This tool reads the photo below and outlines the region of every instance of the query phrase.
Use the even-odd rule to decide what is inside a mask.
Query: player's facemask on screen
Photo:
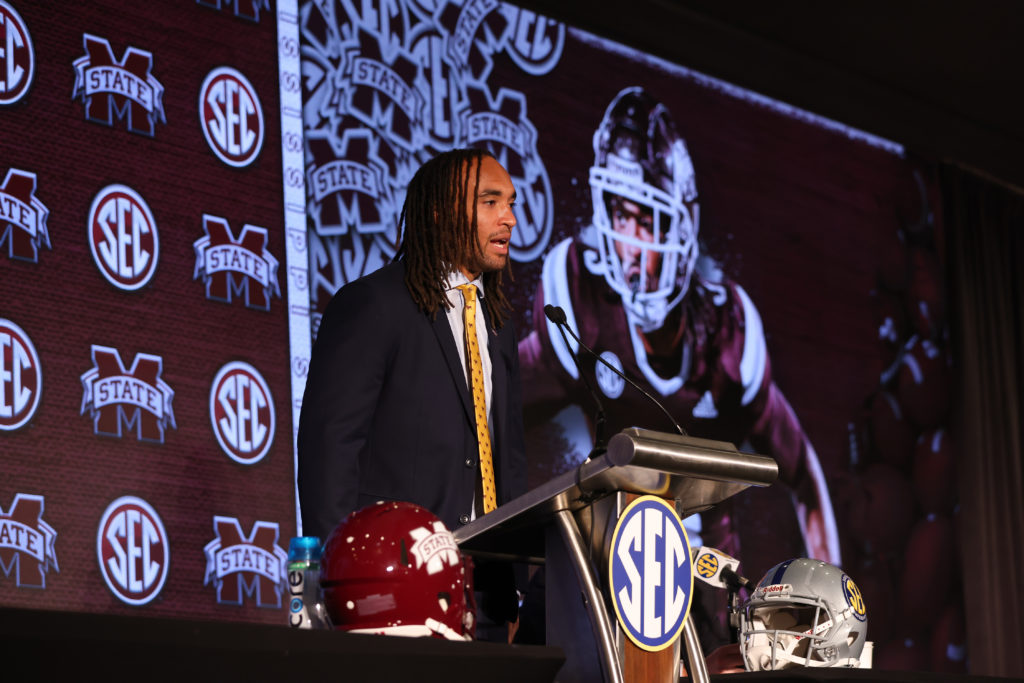
[[[638,165],[610,154],[606,166],[593,166],[590,171],[590,185],[593,193],[594,223],[598,233],[598,249],[606,281],[620,296],[628,315],[645,332],[660,328],[670,310],[679,304],[688,289],[698,252],[697,236],[698,232],[699,204],[690,205],[662,190],[644,182]]]

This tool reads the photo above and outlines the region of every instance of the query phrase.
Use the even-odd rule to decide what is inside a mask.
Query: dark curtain
[[[959,434],[959,513],[958,532],[968,640],[969,671],[973,674],[1024,677],[1024,438],[1022,410],[1024,397],[1024,195],[960,168],[948,165],[941,169],[943,212],[946,235],[951,335],[959,383],[957,430]]]

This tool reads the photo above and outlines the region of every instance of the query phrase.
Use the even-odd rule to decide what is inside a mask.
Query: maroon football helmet
[[[331,534],[323,550],[321,576],[325,605],[335,628],[345,631],[393,635],[442,637],[455,640],[471,640],[475,629],[475,603],[473,596],[471,559],[462,555],[452,535],[439,518],[424,508],[411,503],[381,501],[350,514]]]

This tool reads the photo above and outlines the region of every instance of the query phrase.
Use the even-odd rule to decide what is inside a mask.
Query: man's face
[[[462,265],[462,272],[472,280],[484,273],[503,269],[508,262],[511,232],[516,223],[513,211],[516,193],[508,173],[495,159],[486,156],[481,159],[479,182],[476,195],[469,197],[467,209],[471,218],[475,203],[477,215],[476,231],[477,237],[477,252],[469,258],[469,263]],[[469,183],[472,188],[475,172],[475,163],[469,167]]]
[[[611,196],[610,209],[612,228],[618,234],[636,241],[653,243],[655,239],[653,223],[654,219],[652,209],[618,196]],[[622,266],[624,279],[636,293],[640,286],[642,271],[642,254],[645,250],[638,245],[617,240],[614,245]],[[646,291],[654,291],[658,286],[658,276],[661,259],[661,254],[653,250],[647,250],[647,260],[645,266],[646,274]]]

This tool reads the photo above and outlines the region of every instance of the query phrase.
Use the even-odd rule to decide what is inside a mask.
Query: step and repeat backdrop
[[[286,244],[279,43],[279,9],[268,2],[150,2],[39,3],[0,1],[0,370],[0,604],[21,607],[282,623],[286,591],[283,562],[295,526]],[[291,81],[298,122],[297,68]],[[298,65],[295,40],[289,52]]]
[[[812,552],[841,564],[864,591],[877,664],[963,671],[965,656],[955,532],[955,436],[948,427],[952,399],[942,273],[943,245],[933,165],[885,140],[496,0],[301,1],[229,0],[55,4],[0,0],[0,532],[0,605],[283,623],[283,561],[288,538],[297,533],[293,444],[309,352],[321,314],[334,291],[393,257],[405,186],[419,165],[442,149],[486,148],[509,170],[519,194],[510,287],[524,373],[531,486],[580,463],[592,448],[594,406],[564,343],[540,313],[545,302],[561,305],[589,345],[660,399],[689,432],[774,456],[783,466],[779,485],[747,493],[687,523],[693,537],[737,555],[751,580],[781,560]],[[610,433],[630,425],[673,430],[638,394],[584,357],[582,374],[602,397]],[[660,178],[615,161],[610,131],[631,127],[651,143],[636,152]],[[702,606],[708,640],[729,637],[718,599]]]

